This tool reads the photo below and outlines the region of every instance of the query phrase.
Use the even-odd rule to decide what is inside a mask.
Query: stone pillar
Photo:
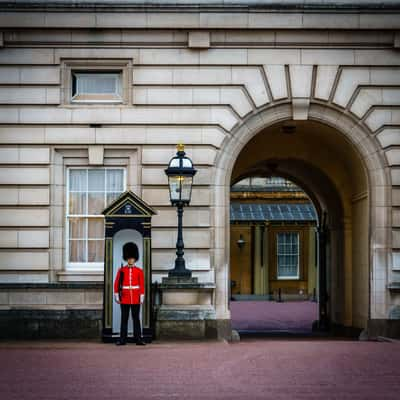
[[[221,334],[216,316],[215,309],[212,303],[212,299],[215,288],[215,283],[199,283],[196,277],[164,277],[159,287],[161,294],[161,303],[157,310],[156,317],[156,339],[199,339],[212,338],[217,339],[230,337],[230,331],[226,334]]]

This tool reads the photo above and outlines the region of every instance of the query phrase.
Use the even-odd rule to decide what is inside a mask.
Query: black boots
[[[124,340],[118,339],[115,344],[118,346],[122,345],[126,345],[128,343]],[[147,344],[143,341],[143,338],[142,340],[141,338],[136,340],[136,345],[138,345],[143,346]]]

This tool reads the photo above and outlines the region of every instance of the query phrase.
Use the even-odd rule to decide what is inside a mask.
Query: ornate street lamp
[[[177,146],[177,151],[176,156],[171,159],[165,172],[168,177],[169,185],[170,200],[172,205],[177,207],[178,221],[178,233],[176,245],[176,253],[177,257],[175,261],[175,267],[169,271],[168,276],[171,277],[191,277],[191,270],[186,269],[184,257],[184,245],[182,231],[183,207],[189,205],[191,198],[191,194],[193,178],[197,171],[193,166],[191,159],[185,156],[184,147],[183,143]]]

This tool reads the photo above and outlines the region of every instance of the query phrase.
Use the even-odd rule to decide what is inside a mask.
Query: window
[[[122,102],[122,81],[121,72],[115,71],[72,71],[72,102],[104,102],[109,103]]]
[[[69,168],[67,171],[67,202],[66,225],[67,249],[67,265],[70,267],[103,267],[104,245],[104,218],[101,212],[125,190],[125,170],[120,168]]]
[[[82,106],[82,104],[100,105],[101,108],[106,104],[117,104],[132,105],[132,81],[133,75],[132,68],[133,60],[120,58],[112,59],[78,59],[61,59],[61,99],[62,105],[69,105]]]
[[[277,279],[299,279],[299,232],[282,232],[277,234]]]

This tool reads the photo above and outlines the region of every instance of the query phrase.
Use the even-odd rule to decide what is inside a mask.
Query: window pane
[[[104,219],[100,218],[88,218],[88,238],[91,239],[103,239],[104,237]]]
[[[87,189],[87,170],[79,169],[73,169],[69,170],[70,174],[69,175],[69,189],[72,191],[86,191]]]
[[[123,181],[123,170],[115,169],[108,169],[106,172],[107,176],[106,179],[107,185],[106,190],[109,192],[122,192],[124,188]]]
[[[87,214],[87,206],[86,208],[87,200],[86,202],[87,197],[86,193],[80,192],[71,192],[69,196],[69,214],[74,215],[83,215]]]
[[[87,262],[86,257],[86,241],[84,240],[70,240],[70,247],[69,256],[70,262]]]
[[[185,158],[183,158],[182,161],[182,166],[186,168],[191,168],[193,166],[191,161],[189,159]]]
[[[74,263],[103,262],[104,254],[104,218],[100,215],[106,206],[106,200],[111,201],[118,197],[122,192],[124,188],[124,170],[120,168],[101,168],[79,169],[72,168],[68,170],[69,181],[68,190],[69,188],[68,219],[69,227],[67,232],[68,244],[69,262]],[[98,215],[98,217],[87,217],[90,215]],[[79,217],[74,217],[69,215],[79,215]]]
[[[88,188],[89,192],[94,191],[105,191],[105,170],[103,169],[89,169],[88,172]]]
[[[102,262],[104,259],[104,240],[88,240],[88,262]]]
[[[176,200],[176,201],[180,200],[181,192],[181,181],[179,176],[170,176],[169,179],[170,195],[172,200]]]
[[[101,214],[105,207],[105,199],[104,192],[90,192],[88,196],[88,214],[91,215],[96,215]]]
[[[118,75],[114,73],[113,74],[97,73],[82,73],[76,74],[77,82],[77,88],[78,94],[99,94],[103,93],[108,94],[113,94],[118,92],[118,86],[117,82],[118,78]]]
[[[87,235],[86,232],[86,218],[69,218],[69,235],[70,239],[85,239]]]
[[[119,192],[117,193],[107,193],[107,195],[106,206],[110,205],[112,201],[113,201],[120,196],[121,193]]]
[[[184,200],[189,201],[191,196],[192,180],[194,179],[191,177],[184,177],[182,181],[182,190],[181,199]]]

